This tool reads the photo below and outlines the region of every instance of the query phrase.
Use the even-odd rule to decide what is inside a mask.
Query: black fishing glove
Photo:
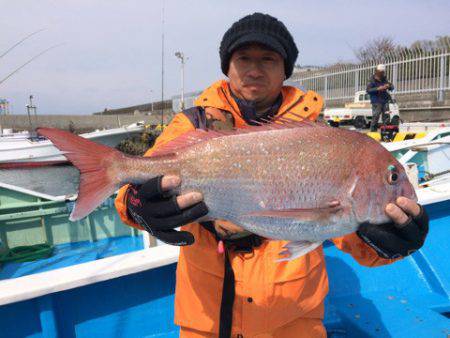
[[[379,225],[371,224],[362,224],[357,231],[358,236],[378,253],[379,257],[391,259],[408,256],[422,247],[428,232],[429,226],[429,221],[428,216],[424,208],[420,206],[421,210],[418,216],[409,218],[408,221],[401,225],[393,223],[387,223]]]
[[[127,210],[132,219],[141,226],[153,236],[168,244],[181,246],[194,244],[194,237],[190,232],[184,231],[176,231],[175,228],[192,222],[208,213],[208,209],[206,205],[203,201],[184,209],[180,209],[176,200],[177,196],[169,193],[163,192],[161,186],[162,175],[151,179],[142,185],[130,185],[127,192]]]

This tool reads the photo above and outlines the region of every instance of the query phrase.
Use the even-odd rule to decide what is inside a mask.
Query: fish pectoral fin
[[[303,221],[312,221],[317,220],[328,217],[329,215],[337,212],[342,209],[340,201],[335,200],[330,202],[324,207],[313,208],[293,209],[269,210],[261,210],[249,213],[244,216],[266,217],[281,218],[286,218],[297,219]]]
[[[289,261],[300,257],[304,255],[322,245],[322,242],[297,241],[292,241],[288,243],[282,248],[285,249],[278,254],[286,256],[276,260],[278,262],[285,261]]]

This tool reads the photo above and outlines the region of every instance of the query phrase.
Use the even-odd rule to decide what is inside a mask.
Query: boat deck
[[[178,337],[178,329],[173,323],[175,276],[175,263],[178,252],[176,247],[164,245],[157,247],[138,251],[19,278],[0,281],[0,319],[0,337]],[[391,265],[374,268],[362,267],[349,255],[335,248],[331,241],[324,244],[330,288],[326,301],[325,324],[329,337],[373,337],[414,338],[447,337],[450,333],[450,282],[448,253],[450,249],[448,235],[450,200],[425,206],[431,218],[430,232],[425,246],[413,255]],[[27,325],[17,325],[17,321],[7,318],[19,318]]]
[[[95,242],[85,241],[81,242],[60,244],[55,246],[53,256],[48,258],[32,262],[25,262],[21,263],[11,262],[5,264],[1,267],[0,274],[0,280],[11,278],[23,277],[28,275],[52,270],[75,265],[117,255],[123,254],[143,249],[144,246],[142,236],[123,236],[121,237],[107,238],[99,240]]]

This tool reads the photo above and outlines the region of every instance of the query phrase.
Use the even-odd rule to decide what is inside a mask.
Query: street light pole
[[[175,56],[180,59],[181,63],[181,109],[182,111],[185,107],[184,100],[184,67],[186,58],[182,52],[177,52],[176,51]]]
[[[29,97],[30,107],[33,111],[35,116],[37,115],[36,107],[37,106],[33,105],[33,101],[32,101],[34,97],[32,96],[34,95],[30,95]]]
[[[29,104],[26,105],[28,118],[29,119],[30,131],[30,135],[32,134],[33,128],[32,122],[31,119],[31,112],[34,111],[34,115],[36,116],[36,106],[34,106],[32,101],[33,99],[33,95],[30,95],[29,98]]]

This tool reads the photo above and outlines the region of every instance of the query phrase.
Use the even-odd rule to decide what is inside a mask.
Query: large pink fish
[[[69,219],[76,220],[84,217],[121,186],[127,183],[142,183],[156,175],[167,174],[179,174],[182,178],[181,191],[193,190],[202,192],[210,211],[207,218],[228,220],[254,233],[272,239],[279,239],[293,241],[286,246],[293,259],[315,248],[325,240],[353,232],[363,222],[383,223],[389,220],[384,211],[386,205],[401,196],[417,200],[413,187],[408,180],[402,165],[381,145],[362,133],[303,122],[285,121],[281,123],[276,123],[228,132],[206,131],[199,130],[185,134],[159,149],[150,157],[131,157],[113,149],[57,129],[41,128],[37,132],[51,140],[81,172],[78,200]]]

